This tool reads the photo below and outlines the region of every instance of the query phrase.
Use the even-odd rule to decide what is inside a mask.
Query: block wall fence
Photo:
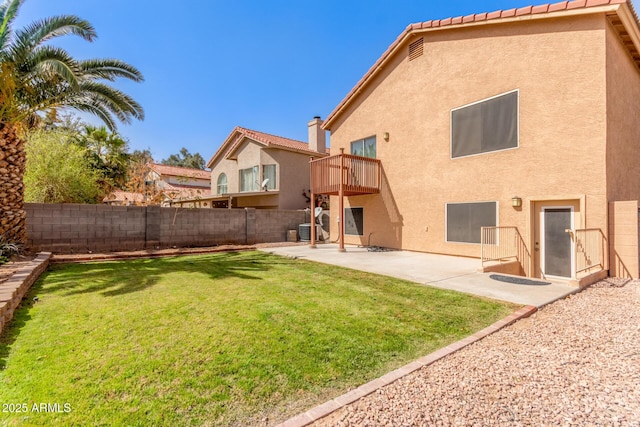
[[[72,204],[41,204],[27,203],[25,207],[27,214],[27,244],[32,251],[48,251],[61,253],[138,250],[172,247],[209,246],[223,244],[249,244],[286,241],[288,230],[297,230],[299,224],[308,222],[308,214],[304,211],[244,209],[210,209],[145,207]]]

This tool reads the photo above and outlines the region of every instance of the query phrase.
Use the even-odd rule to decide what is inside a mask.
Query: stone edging
[[[366,396],[385,386],[441,359],[459,350],[492,334],[516,321],[529,316],[538,311],[536,306],[525,306],[517,311],[468,337],[464,339],[451,344],[404,366],[388,373],[359,387],[289,419],[277,425],[276,427],[301,427],[306,426],[361,398]]]
[[[47,267],[52,254],[49,252],[42,252],[37,255],[35,259],[28,263],[26,266],[19,269],[7,280],[0,284],[0,333],[2,333],[5,327],[13,317],[14,312],[30,288],[37,280]]]

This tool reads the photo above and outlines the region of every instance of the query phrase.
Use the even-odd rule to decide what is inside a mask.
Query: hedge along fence
[[[172,247],[209,246],[221,244],[249,244],[269,242],[286,241],[288,230],[296,229],[309,215],[304,211],[241,209],[210,209],[145,207],[71,204],[28,204],[24,205],[27,213],[27,229],[28,245],[32,251],[49,251],[62,253],[134,250]]]

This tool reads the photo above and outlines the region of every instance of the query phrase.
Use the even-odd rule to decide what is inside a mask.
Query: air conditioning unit
[[[298,234],[301,241],[310,241],[311,239],[311,226],[310,222],[305,224],[300,224],[299,227]]]
[[[299,224],[298,234],[301,241],[311,241],[311,223],[306,223],[304,224]],[[316,223],[316,240],[322,240],[322,230],[320,225]]]

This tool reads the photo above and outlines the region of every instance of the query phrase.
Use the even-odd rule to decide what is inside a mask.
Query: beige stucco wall
[[[639,221],[638,200],[633,201],[619,201],[611,202],[609,208],[609,225],[610,229],[609,238],[610,272],[612,276],[628,278],[639,278],[639,254],[638,247]]]
[[[583,226],[607,228],[607,203],[605,177],[606,105],[605,53],[607,46],[607,23],[603,15],[556,19],[530,20],[500,25],[485,25],[426,33],[424,55],[408,62],[407,47],[400,49],[381,73],[331,126],[332,150],[349,149],[350,142],[371,135],[377,135],[377,157],[381,159],[384,174],[382,194],[346,198],[345,206],[365,207],[364,237],[346,236],[345,243],[371,244],[422,251],[478,257],[481,249],[477,244],[449,243],[445,242],[445,204],[451,202],[498,201],[498,225],[517,226],[531,252],[535,243],[535,204],[545,200],[567,200],[580,206],[578,222]],[[519,148],[456,159],[450,159],[450,109],[518,89],[519,93]],[[332,239],[336,239],[338,209],[332,211]],[[510,207],[513,195],[523,198],[522,208]],[[389,141],[382,139],[383,132],[389,132]],[[339,205],[334,196],[332,206]]]
[[[607,187],[609,201],[640,200],[640,168],[636,167],[640,157],[640,126],[638,126],[638,115],[640,111],[640,73],[628,53],[621,45],[618,36],[610,26],[607,26],[607,80],[607,148]]]
[[[217,182],[220,174],[225,173],[227,177],[228,193],[239,193],[239,170],[253,167],[257,165],[260,166],[258,181],[262,183],[262,166],[276,164],[276,190],[280,194],[276,195],[255,196],[238,199],[233,206],[242,207],[251,207],[287,209],[303,209],[309,206],[301,191],[309,189],[309,155],[275,148],[264,147],[246,138],[237,151],[237,160],[223,158],[212,166],[211,183],[212,194],[217,194]]]
[[[310,177],[309,156],[301,153],[294,152],[276,149],[263,149],[264,156],[269,156],[278,166],[278,185],[280,190],[279,201],[279,209],[304,209],[309,206],[306,199],[303,195],[303,190],[307,190],[307,195],[309,195],[309,181]]]

